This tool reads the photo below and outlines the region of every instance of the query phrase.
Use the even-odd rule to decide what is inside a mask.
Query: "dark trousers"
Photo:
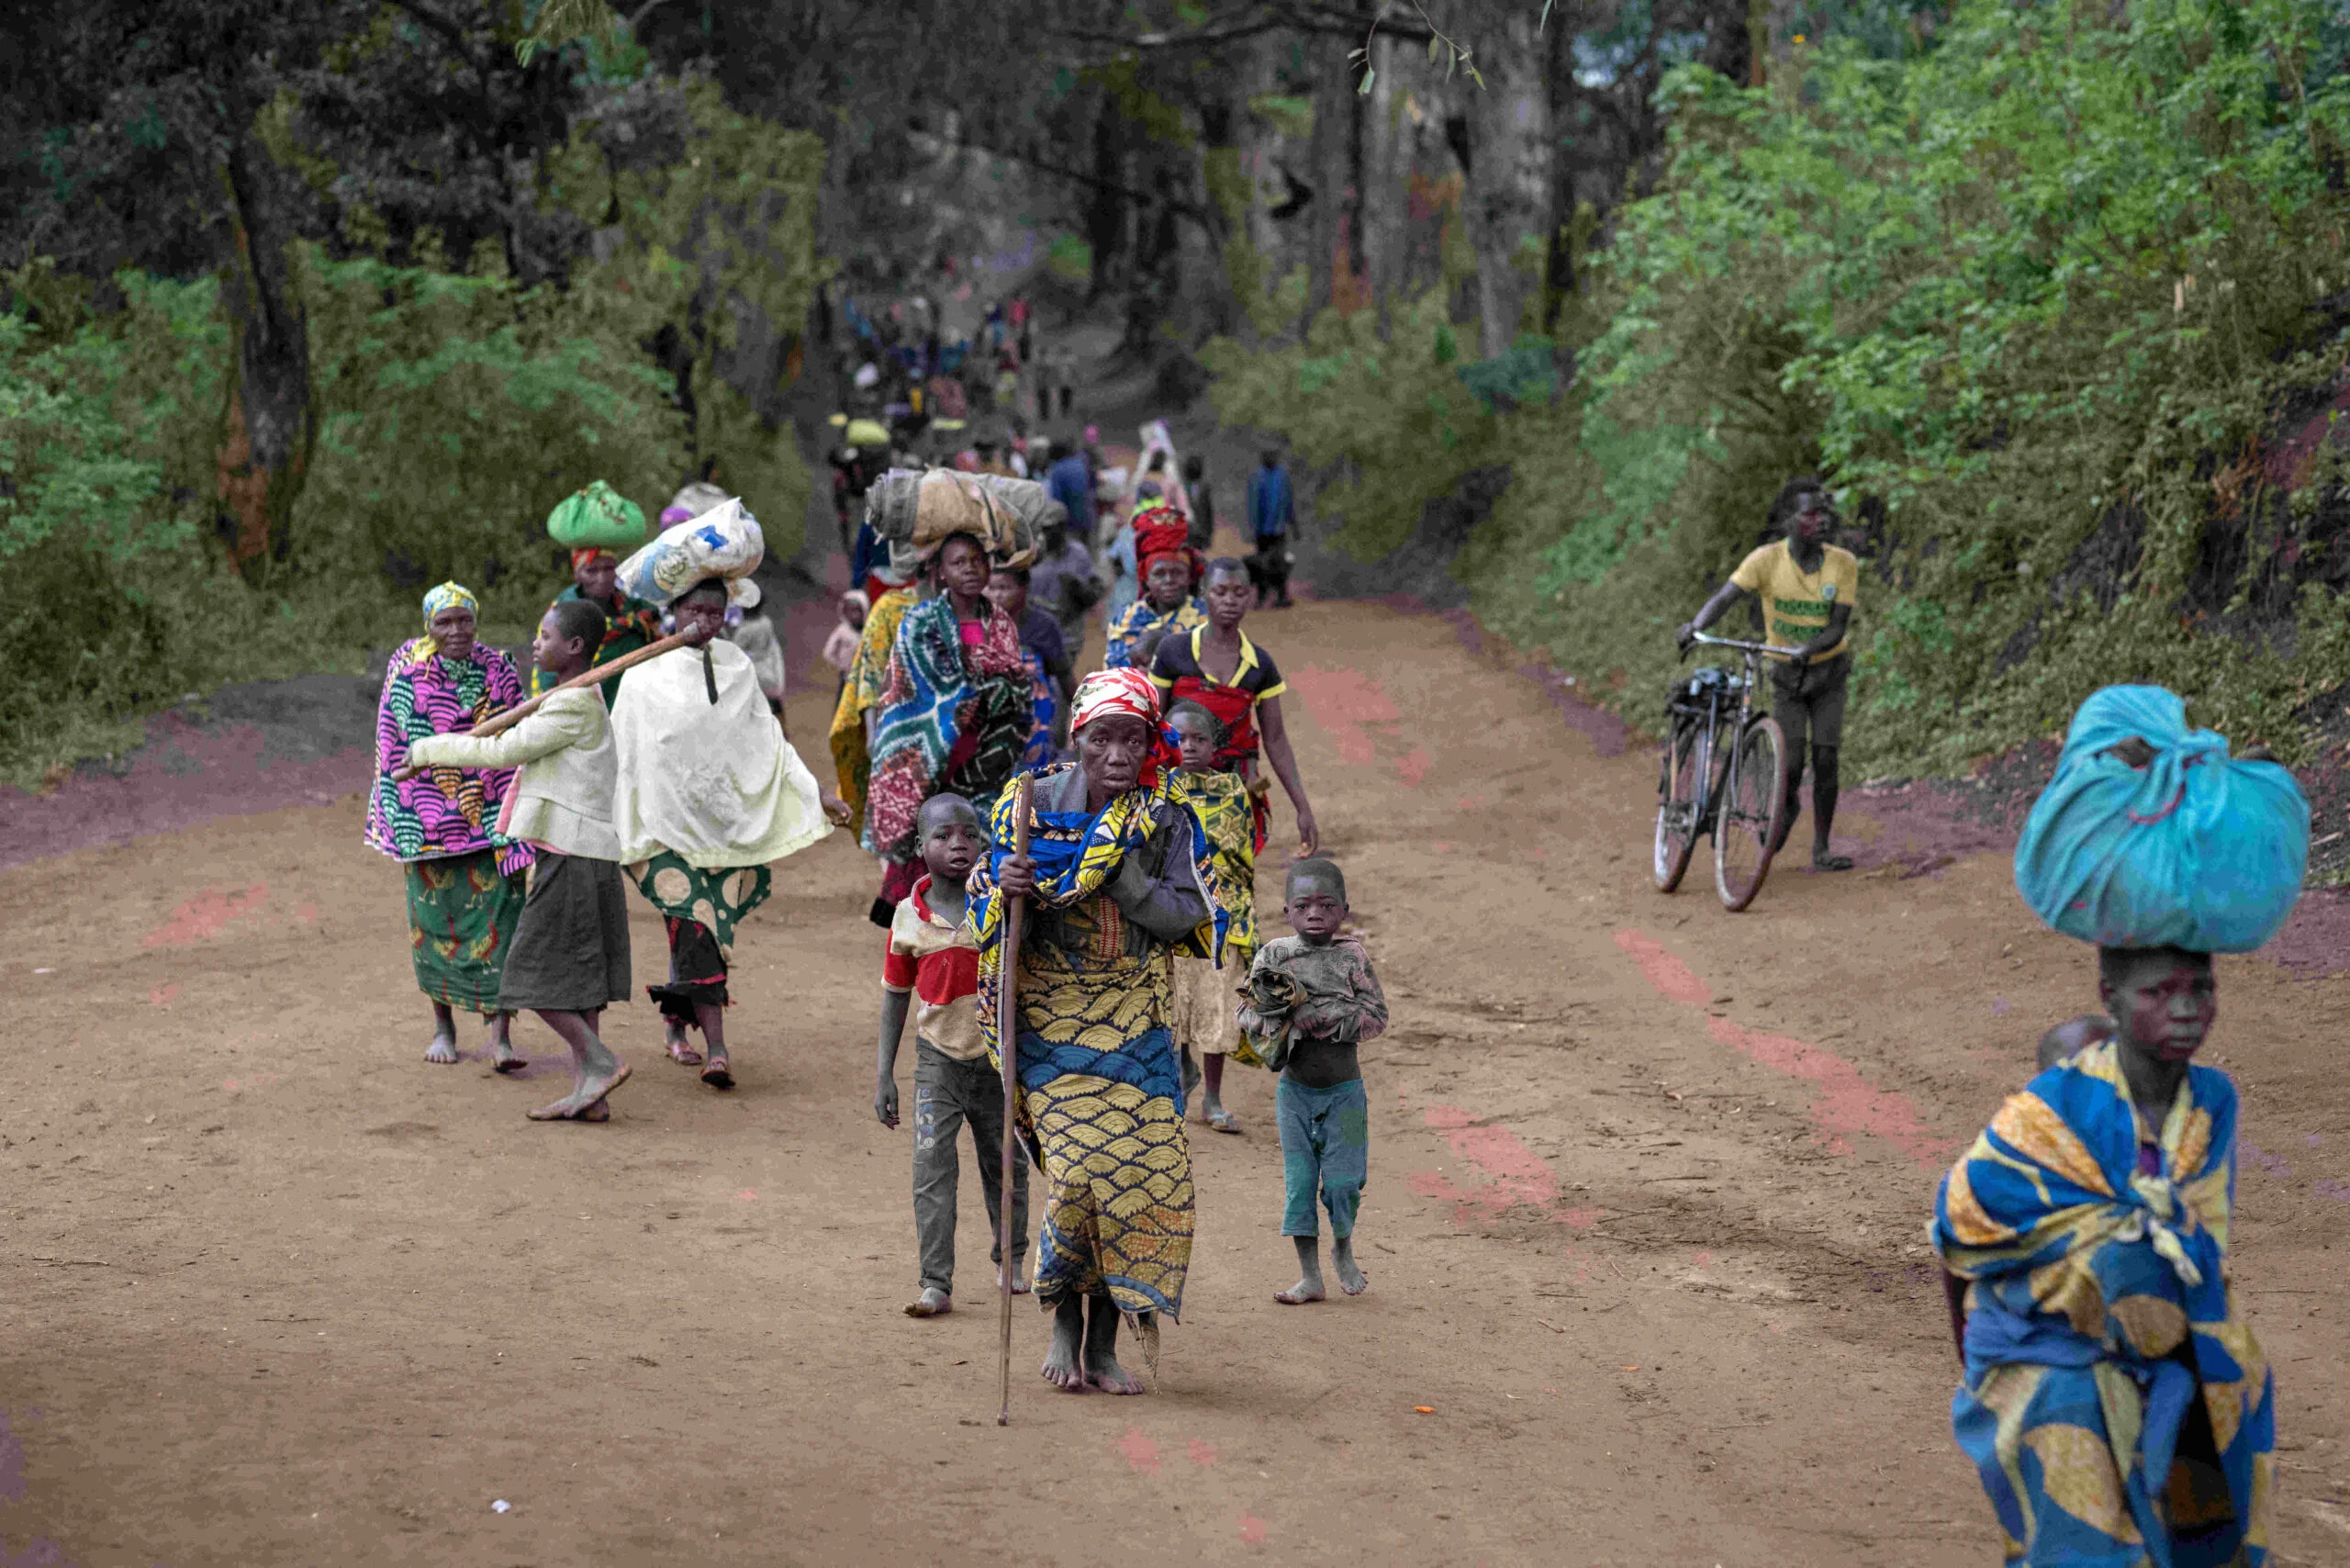
[[[1273,594],[1279,602],[1285,604],[1290,600],[1289,582],[1290,569],[1286,535],[1259,534],[1255,537],[1256,552],[1247,562],[1260,604],[1268,593]]]
[[[1825,847],[1840,790],[1839,749],[1848,695],[1851,658],[1848,655],[1796,671],[1783,664],[1772,666],[1773,715],[1780,724],[1787,742],[1787,823],[1790,829],[1797,817],[1807,750],[1812,771],[1816,842]]]
[[[917,1038],[914,1090],[912,1193],[920,1260],[920,1286],[952,1294],[959,1177],[957,1133],[968,1122],[978,1159],[991,1236],[1000,1235],[1003,1090],[1000,1076],[985,1057],[963,1062]],[[1015,1265],[1024,1260],[1028,1238],[1028,1166],[1025,1149],[1015,1145],[1013,1230]],[[990,1260],[1002,1262],[1000,1243],[990,1247]]]

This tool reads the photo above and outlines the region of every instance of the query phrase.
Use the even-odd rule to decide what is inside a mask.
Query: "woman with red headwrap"
[[[1188,521],[1173,507],[1162,501],[1150,504],[1136,513],[1132,521],[1142,595],[1115,618],[1106,632],[1105,668],[1124,668],[1137,663],[1136,649],[1155,632],[1173,636],[1206,623],[1206,612],[1195,594],[1203,565],[1201,554],[1188,543]]]
[[[1114,1354],[1121,1315],[1131,1320],[1155,1364],[1159,1315],[1178,1318],[1193,1233],[1193,1196],[1179,1061],[1168,1025],[1171,952],[1215,957],[1226,929],[1207,836],[1191,802],[1156,773],[1159,695],[1145,673],[1126,667],[1090,675],[1074,695],[1074,762],[1038,773],[1029,802],[1029,849],[1015,855],[1017,792],[1006,790],[993,811],[990,856],[970,879],[968,919],[979,945],[981,1037],[1000,1068],[1007,1054],[1017,1068],[1018,1123],[1046,1183],[1036,1296],[1056,1320],[1043,1376],[1063,1388],[1135,1394],[1145,1391]],[[1005,914],[1011,899],[1027,899],[1030,920],[1020,952],[1015,1020],[999,1016]]]
[[[592,603],[605,613],[606,626],[599,643],[591,649],[591,667],[604,665],[650,644],[661,635],[659,608],[620,593],[616,574],[622,551],[610,543],[588,543],[570,549],[574,584],[561,592],[553,603],[577,600]],[[550,520],[550,531],[559,542],[578,538],[615,540],[643,533],[642,510],[600,481],[595,481],[560,504]],[[545,670],[532,671],[532,690],[536,694],[550,689],[554,680]],[[608,707],[616,700],[621,678],[602,683],[602,695]]]

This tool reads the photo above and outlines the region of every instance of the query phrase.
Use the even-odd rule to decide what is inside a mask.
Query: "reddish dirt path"
[[[1360,1249],[1375,1283],[1362,1300],[1289,1310],[1269,1080],[1233,1070],[1245,1138],[1197,1137],[1201,1236],[1183,1325],[1169,1331],[1165,1383],[1144,1400],[1054,1395],[1033,1377],[1045,1325],[1024,1304],[1016,1321],[1014,1426],[994,1428],[995,1340],[978,1200],[967,1178],[963,1313],[926,1325],[899,1316],[914,1282],[905,1139],[868,1119],[877,955],[867,862],[837,838],[789,863],[743,939],[738,1092],[722,1100],[660,1059],[651,1010],[625,1009],[611,1034],[639,1071],[602,1129],[524,1124],[556,1076],[426,1067],[395,870],[359,846],[356,798],[240,817],[0,870],[8,1249],[0,1273],[12,1310],[0,1363],[0,1564],[1033,1562],[1368,1561],[1443,1564],[1964,1565],[1995,1559],[1993,1522],[1946,1429],[1953,1362],[1922,1226],[1940,1167],[2029,1069],[2033,1036],[2091,1001],[2087,955],[2033,926],[1993,853],[1919,877],[1775,875],[1751,913],[1728,916],[1701,886],[1662,899],[1645,882],[1654,762],[1568,727],[1542,686],[1472,650],[1442,619],[1326,602],[1257,624],[1298,691],[1293,733],[1394,1006],[1393,1032],[1368,1053],[1375,1151]],[[2285,1438],[2279,1562],[2342,1562],[2350,1544],[2339,1292],[2350,1176],[2333,1057],[2350,989],[2227,960],[2216,1055],[2245,1089],[2247,1134],[2236,1271],[2279,1376]],[[658,927],[638,911],[639,974],[657,965]],[[793,733],[819,734],[822,700],[800,701]],[[553,1055],[546,1030],[523,1023],[525,1052]]]

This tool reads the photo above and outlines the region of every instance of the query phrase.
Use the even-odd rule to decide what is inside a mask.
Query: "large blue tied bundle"
[[[2248,952],[2264,945],[2285,922],[2300,894],[2307,865],[2311,808],[2289,771],[2275,762],[2231,759],[2225,736],[2188,727],[2182,699],[2161,687],[2115,686],[2095,692],[2076,711],[2053,778],[2035,803],[2015,853],[2016,884],[2035,914],[2058,932],[2105,946],[2170,946],[2202,952]],[[2133,736],[2154,754],[2142,767],[2112,750]]]

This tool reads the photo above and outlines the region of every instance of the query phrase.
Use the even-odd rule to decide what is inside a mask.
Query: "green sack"
[[[560,502],[548,518],[547,530],[555,542],[570,549],[600,548],[632,549],[644,542],[647,528],[642,510],[599,479]]]

